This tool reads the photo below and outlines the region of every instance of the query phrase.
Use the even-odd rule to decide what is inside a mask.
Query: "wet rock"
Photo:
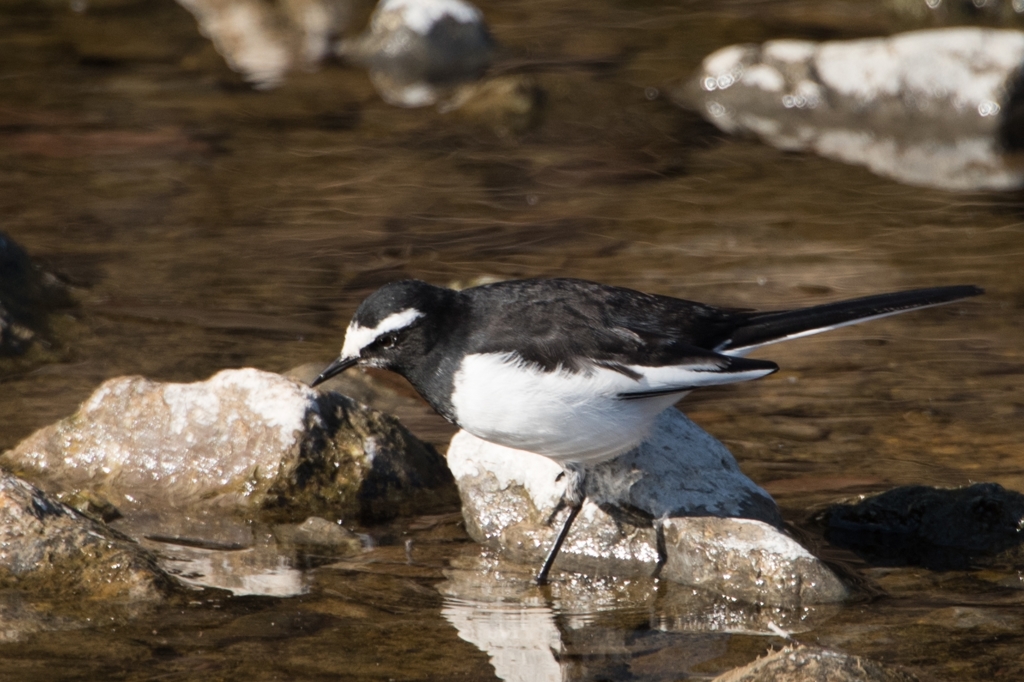
[[[375,522],[401,514],[425,512],[452,504],[456,496],[444,461],[433,448],[418,441],[393,418],[336,393],[321,393],[279,375],[252,369],[224,370],[207,381],[190,384],[157,383],[138,376],[107,380],[72,416],[43,429],[0,457],[2,463],[52,490],[73,494],[83,489],[110,501],[123,512],[202,507],[255,514],[284,521],[315,515]]]
[[[1024,57],[1024,32],[963,27],[917,31],[884,38],[816,43],[796,40],[777,40],[758,45],[734,45],[708,55],[697,75],[677,93],[677,100],[700,111],[710,121],[725,132],[751,134],[780,149],[812,151],[837,160],[866,166],[876,173],[910,184],[953,190],[1011,190],[1024,186],[1024,161],[1019,121],[1024,99],[1019,76]]]
[[[666,519],[663,528],[668,559],[661,573],[665,578],[736,598],[748,603],[763,603],[797,609],[806,604],[841,602],[850,596],[848,589],[829,568],[794,540],[766,523],[747,519],[699,517]]]
[[[158,567],[154,557],[130,539],[64,505],[33,486],[5,472],[0,471],[0,586],[39,594],[60,595],[119,601],[150,601],[160,599],[173,591],[177,584]]]
[[[311,69],[330,54],[332,42],[348,23],[352,13],[353,0],[215,0],[178,0],[196,19],[200,32],[210,40],[229,66],[257,88],[265,89],[280,85],[287,73],[297,68]]]
[[[474,81],[482,76],[490,64],[494,45],[480,10],[464,0],[381,0],[374,11],[367,32],[354,39],[339,42],[337,51],[340,56],[367,69],[371,81],[383,99],[390,104],[406,107],[428,106],[451,97],[460,85]]]
[[[912,682],[918,679],[907,672],[866,659],[821,648],[800,645],[786,648],[770,653],[746,666],[732,670],[715,678],[715,682]]]
[[[49,326],[48,316],[52,311],[72,306],[73,302],[66,287],[55,277],[36,266],[26,252],[6,235],[0,232],[0,357],[23,354],[41,334],[45,336]]]
[[[362,542],[354,533],[340,525],[319,517],[310,517],[300,524],[282,524],[274,527],[273,532],[278,541],[286,544],[334,548],[342,554],[349,554],[358,552],[362,547]]]
[[[658,524],[663,528],[667,559],[661,574],[680,583],[708,588],[748,602],[781,605],[836,601],[847,597],[846,587],[821,563],[778,529],[782,519],[772,498],[741,473],[729,450],[674,409],[661,416],[650,439],[635,450],[588,470],[587,500],[556,562],[556,567],[599,575],[651,575],[658,569]],[[561,497],[560,466],[544,457],[491,444],[462,431],[453,438],[447,458],[459,488],[467,530],[474,540],[539,566],[563,517],[549,526],[546,521]]]
[[[993,483],[978,483],[965,488],[946,489],[923,486],[907,486],[896,488],[853,504],[834,504],[820,515],[829,542],[851,549],[872,562],[884,565],[920,565],[936,570],[964,569],[977,564],[1010,564],[1024,567],[1024,495]]]

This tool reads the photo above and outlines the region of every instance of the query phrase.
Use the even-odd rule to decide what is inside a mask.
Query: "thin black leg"
[[[582,501],[577,505],[570,507],[570,512],[558,534],[541,568],[536,577],[536,582],[539,586],[547,584],[548,575],[556,557],[575,519],[582,507]]]

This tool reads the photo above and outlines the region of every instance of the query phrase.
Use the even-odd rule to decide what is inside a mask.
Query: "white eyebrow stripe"
[[[365,328],[360,326],[354,321],[349,325],[341,352],[341,358],[349,358],[358,357],[363,349],[383,334],[406,327],[425,314],[414,308],[410,308],[385,317],[375,328]]]

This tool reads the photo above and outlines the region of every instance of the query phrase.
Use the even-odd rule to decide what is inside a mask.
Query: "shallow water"
[[[482,277],[576,276],[724,305],[781,308],[915,286],[972,282],[987,288],[986,297],[764,349],[783,371],[757,383],[702,391],[681,405],[694,420],[729,445],[748,474],[775,495],[791,520],[801,522],[815,505],[900,484],[956,485],[986,480],[1024,491],[1024,349],[1024,195],[954,194],[899,185],[864,170],[724,136],[671,103],[666,95],[710,52],[729,43],[781,37],[820,39],[876,35],[915,26],[880,2],[801,1],[648,3],[480,2],[497,39],[517,56],[579,60],[580,65],[535,74],[548,99],[540,127],[512,136],[456,113],[388,108],[362,73],[333,64],[294,76],[278,91],[254,92],[226,68],[185,11],[170,1],[108,0],[77,13],[61,2],[0,4],[0,228],[73,284],[81,307],[55,321],[55,343],[12,365],[0,379],[0,451],[71,411],[104,379],[129,373],[178,382],[201,379],[224,367],[253,366],[275,371],[334,358],[351,310],[374,287],[399,276],[465,284]],[[479,554],[451,516],[368,532],[378,546],[356,561],[296,553],[262,573],[281,576],[267,588],[296,597],[220,596],[142,613],[88,612],[84,624],[78,604],[25,605],[15,594],[1,599],[3,679],[485,679],[529,670],[521,679],[674,679],[712,676],[781,644],[762,620],[752,624],[719,603],[692,604],[666,586],[625,581],[569,581],[544,594],[524,583],[521,566],[482,571]],[[853,564],[889,596],[845,607],[769,618],[797,639],[900,664],[939,679],[1018,679],[1024,675],[1024,582],[1016,571],[945,572]],[[439,419],[415,414],[415,432],[443,447],[452,430]]]

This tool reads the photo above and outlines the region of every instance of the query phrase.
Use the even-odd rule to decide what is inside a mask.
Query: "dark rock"
[[[138,377],[115,378],[101,385],[74,415],[41,430],[1,456],[2,463],[53,491],[73,495],[84,490],[110,502],[125,514],[201,507],[254,514],[279,521],[300,520],[312,515],[376,522],[402,514],[423,513],[455,505],[456,493],[443,459],[433,448],[418,441],[397,420],[336,393],[321,393],[278,375],[251,369],[225,370],[207,381],[190,384],[161,384]]]
[[[851,549],[869,561],[883,565],[920,565],[935,570],[964,569],[979,563],[1011,563],[1024,566],[1024,495],[1005,489],[994,483],[979,483],[964,488],[946,489],[923,486],[907,486],[896,488],[852,504],[835,504],[819,515],[826,528],[826,539],[833,544]]]
[[[712,590],[753,603],[790,606],[844,600],[849,593],[829,569],[779,529],[782,519],[772,498],[741,473],[733,457],[725,447],[674,409],[661,415],[650,438],[637,449],[587,471],[587,500],[556,562],[556,567],[598,575],[650,575],[658,570],[658,526],[663,530],[667,556],[662,575],[676,582]],[[488,443],[462,431],[453,438],[447,457],[460,491],[467,530],[474,540],[539,566],[563,517],[550,526],[547,520],[562,495],[559,465],[541,456]]]
[[[161,599],[177,589],[176,582],[158,567],[155,557],[127,537],[59,502],[27,483],[5,472],[0,472],[0,586],[39,594],[119,601],[149,601]]]
[[[677,101],[701,112],[709,121],[726,132],[751,134],[782,150],[808,150],[844,162],[864,165],[876,173],[910,184],[953,190],[1012,190],[1024,186],[1024,156],[1015,152],[1020,148],[1015,123],[1020,116],[1018,75],[1024,60],[1024,32],[963,27],[919,31],[883,38],[818,43],[795,40],[773,40],[760,45],[733,45],[707,56],[699,73],[677,92]]]
[[[49,314],[55,310],[72,306],[73,302],[67,289],[58,279],[35,265],[27,253],[11,239],[0,231],[0,356],[23,354],[40,334],[45,336],[49,328]]]
[[[821,648],[798,645],[770,653],[746,666],[732,670],[715,678],[715,682],[915,682],[917,678],[907,672],[866,659]]]

